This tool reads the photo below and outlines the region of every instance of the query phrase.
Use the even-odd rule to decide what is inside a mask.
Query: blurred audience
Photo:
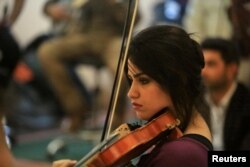
[[[241,59],[241,64],[238,79],[241,81],[250,88],[250,37],[250,30],[249,32],[250,26],[250,18],[249,20],[250,12],[250,1],[248,0],[230,0],[233,2],[232,3],[229,9],[229,15],[231,23],[232,23],[233,31],[232,39],[236,44],[240,51]]]
[[[211,123],[211,127],[213,139],[213,145],[215,150],[250,150],[250,126],[249,122],[250,118],[250,91],[241,83],[237,79],[238,72],[239,68],[240,56],[238,51],[234,43],[228,40],[220,38],[206,38],[201,44],[203,50],[205,61],[205,66],[202,72],[203,79],[206,87],[207,87],[206,98],[208,104],[210,108]]]
[[[74,8],[76,6],[71,6],[70,13],[72,15],[65,14],[61,14],[66,18],[68,22],[65,26],[64,32],[61,36],[57,36],[46,42],[39,48],[38,53],[39,60],[47,78],[53,89],[62,107],[67,114],[69,124],[66,128],[67,130],[72,132],[78,130],[82,125],[83,120],[88,117],[88,113],[91,108],[90,104],[88,102],[74,82],[67,69],[67,63],[74,61],[78,61],[82,56],[96,57],[100,60],[103,60],[107,67],[114,72],[120,47],[121,32],[122,32],[126,10],[123,4],[112,0],[92,0],[90,1],[83,1],[84,3]],[[50,0],[44,11],[51,16],[56,12],[61,12],[62,8],[59,8],[61,4],[61,1]],[[104,94],[106,94],[106,102],[110,91],[106,89]],[[73,10],[80,11],[80,18],[79,16],[79,12]]]
[[[22,9],[24,2],[24,0],[15,0],[12,11],[10,6],[9,1],[1,1],[0,4],[1,11],[0,18],[0,78],[1,80],[0,85],[6,87],[8,84],[16,65],[19,60],[21,56],[21,51],[18,43],[13,35],[11,31],[11,27],[14,23],[18,17]]]
[[[10,167],[14,165],[14,160],[7,145],[6,138],[7,136],[4,129],[5,124],[3,121],[5,114],[4,116],[3,100],[5,93],[6,87],[7,87],[13,71],[20,57],[20,51],[19,46],[11,32],[10,28],[11,26],[15,21],[19,15],[21,11],[24,1],[25,0],[16,0],[15,2],[14,0],[14,5],[13,10],[9,10],[9,6],[8,1],[1,1],[0,4],[1,12],[2,12],[0,16],[0,124],[1,122],[0,131],[0,162],[1,166],[6,167]]]
[[[70,6],[70,1],[65,1],[61,3],[58,3],[58,0],[50,0],[52,1],[47,1],[44,5],[43,10],[44,14],[49,18],[52,24],[52,28],[51,30],[56,33],[57,32],[62,33],[70,20],[71,15]]]
[[[11,26],[14,24],[23,8],[24,0],[15,0],[17,1],[13,1],[13,6],[8,2],[10,1],[1,1],[0,4],[1,12],[3,12],[0,16],[0,111],[1,133],[2,131],[3,133],[2,128],[3,123],[5,127],[5,122],[1,121],[4,119],[5,115],[3,114],[5,110],[3,102],[4,97],[6,93],[6,90],[8,86],[14,70],[17,64],[17,63],[21,57],[21,51],[19,47],[19,45],[11,31]],[[5,149],[5,146],[0,146]],[[1,140],[1,142],[6,140]]]
[[[145,28],[150,26],[155,22],[157,22],[156,14],[154,10],[155,7],[159,4],[163,2],[165,0],[153,0],[155,1],[149,0],[142,0],[144,1],[139,1],[138,12],[140,16],[140,19],[138,23],[135,28],[136,33],[137,32]]]
[[[195,38],[199,43],[203,40],[208,37],[220,37],[228,39],[231,38],[232,32],[232,28],[228,15],[228,10],[231,4],[231,0],[219,0],[221,1],[215,0],[204,1],[196,0],[189,0],[188,5],[187,3],[186,13],[183,20],[184,28],[190,33],[195,33]]]
[[[249,0],[225,0],[221,1],[213,0],[209,1],[189,0],[183,22],[184,27],[187,31],[191,33],[195,33],[194,37],[199,43],[206,38],[214,37],[218,37],[226,39],[232,39],[236,44],[239,49],[240,53],[240,61],[241,61],[237,78],[245,85],[250,88],[250,59],[249,42],[250,36],[249,29],[250,23],[249,19],[250,9],[250,4]]]
[[[153,0],[155,1],[149,0],[142,0],[144,1],[139,1],[139,12],[140,17],[139,21],[136,25],[135,29],[134,30],[135,33],[141,30],[150,26],[161,24],[171,24],[183,27],[183,19],[186,13],[186,8],[188,4],[189,0]]]
[[[154,11],[155,14],[157,19],[155,23],[159,23],[172,24],[183,27],[183,18],[185,15],[186,11],[186,7],[188,3],[189,0],[163,0],[163,1],[155,6]]]

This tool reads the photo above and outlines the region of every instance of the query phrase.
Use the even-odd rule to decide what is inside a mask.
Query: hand
[[[77,161],[73,160],[57,160],[59,161],[54,161],[52,165],[52,167],[74,167],[76,165]]]

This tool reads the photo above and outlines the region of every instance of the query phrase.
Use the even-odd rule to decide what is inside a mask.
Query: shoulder
[[[235,93],[233,95],[230,104],[231,102],[231,106],[234,106],[238,108],[242,108],[247,107],[248,110],[250,107],[250,92],[248,88],[242,84],[240,83],[238,83]]]
[[[193,156],[197,154],[199,156],[203,156],[205,152],[206,155],[208,150],[208,149],[204,144],[197,140],[188,136],[184,136],[176,140],[169,142],[164,143],[161,148],[161,151],[166,152],[167,152],[170,154],[175,153],[173,154],[184,155],[186,156],[188,150],[190,153],[189,156]],[[169,151],[167,150],[171,150],[171,152]],[[191,150],[193,152],[190,152]]]
[[[166,157],[169,157],[168,163],[167,161],[168,166],[176,166],[180,167],[185,166],[195,167],[197,166],[201,167],[206,166],[207,162],[207,156],[208,148],[203,144],[199,141],[190,137],[185,136],[183,137],[178,139],[170,142],[165,142],[167,143],[163,144],[159,151],[158,161],[162,161],[165,159],[166,162]]]
[[[154,163],[168,164],[165,166],[176,166],[180,167],[184,166],[195,167],[201,167],[206,166],[207,162],[207,156],[208,148],[200,142],[192,138],[188,137],[182,137],[180,139],[165,143],[159,148],[158,153],[154,161],[156,161]],[[161,166],[159,165],[161,164],[157,165],[155,166]]]
[[[235,94],[240,94],[242,97],[242,95],[248,97],[250,96],[250,91],[244,84],[240,83],[238,83],[237,86]]]

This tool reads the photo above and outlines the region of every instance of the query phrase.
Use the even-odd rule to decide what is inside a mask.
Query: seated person
[[[240,57],[235,45],[232,41],[227,40],[220,38],[208,38],[201,43],[204,55],[205,61],[205,67],[202,71],[202,75],[205,85],[207,89],[206,96],[206,100],[210,108],[211,123],[211,127],[213,136],[213,144],[215,150],[250,150],[250,126],[249,122],[250,116],[250,92],[247,87],[238,81],[237,78],[239,67]]]
[[[39,48],[38,53],[39,60],[47,78],[55,94],[55,95],[69,119],[69,124],[65,129],[71,132],[77,131],[82,126],[83,120],[87,118],[91,107],[79,90],[72,79],[65,65],[70,61],[80,59],[83,55],[94,56],[100,56],[104,61],[109,69],[115,71],[114,69],[119,52],[120,46],[121,33],[123,28],[125,9],[123,5],[114,1],[106,0],[102,1],[98,0],[92,0],[85,3],[82,8],[84,15],[80,23],[71,18],[67,31],[62,35],[54,38],[46,42]],[[104,94],[108,95],[110,92],[106,89]]]

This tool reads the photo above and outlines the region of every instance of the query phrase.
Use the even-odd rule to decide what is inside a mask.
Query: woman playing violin
[[[179,128],[182,133],[177,138],[169,139],[168,136],[164,136],[158,141],[140,157],[136,166],[147,167],[203,167],[207,166],[207,152],[212,149],[210,131],[207,123],[206,112],[207,111],[202,98],[203,87],[201,79],[201,71],[204,66],[204,59],[199,45],[182,29],[174,26],[164,25],[160,25],[148,28],[138,33],[132,40],[129,48],[127,64],[125,71],[130,84],[130,88],[127,94],[131,102],[133,110],[138,118],[149,122],[160,115],[166,112],[172,113],[180,122]],[[76,162],[69,160],[62,160],[53,162],[53,167],[67,167],[74,166]]]

